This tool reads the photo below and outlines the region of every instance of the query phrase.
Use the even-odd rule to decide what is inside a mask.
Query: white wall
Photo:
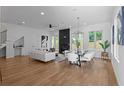
[[[0,32],[1,30],[1,5],[0,7]]]
[[[4,56],[5,54],[5,48],[1,48],[3,49],[0,49],[0,57]],[[0,33],[2,31],[1,24],[1,5],[0,8]],[[1,36],[0,38],[1,39]],[[0,40],[0,41],[1,41],[2,40]]]
[[[79,28],[80,32],[83,32],[84,34],[84,42],[83,40],[84,44],[84,47],[83,45],[84,49],[88,49],[88,41],[89,37],[87,36],[89,36],[88,33],[88,32],[93,31],[102,31],[103,33],[103,40],[109,40],[110,42],[111,38],[110,35],[111,37],[111,24],[109,23],[99,23],[101,24],[90,25],[83,27]],[[96,51],[97,53],[96,52],[96,57],[100,57],[100,54],[102,50],[100,51]],[[73,33],[77,31],[77,29],[71,29],[71,33]],[[110,50],[110,46],[107,50],[109,53],[110,54],[111,54]]]
[[[0,6],[0,32],[6,30],[7,26],[6,28],[6,24],[2,23],[2,19],[4,18],[2,10],[2,6]]]
[[[14,41],[18,39],[23,36],[24,36],[24,48],[22,50],[22,55],[27,55],[31,52],[33,48],[42,48],[40,47],[41,45],[41,41],[40,43],[41,37],[41,35],[48,35],[47,31],[48,33],[47,29],[37,29],[23,26],[12,24],[7,24],[7,30],[8,28],[7,37],[7,45],[6,56],[7,58],[12,57],[14,57],[14,50],[13,45]]]
[[[118,85],[124,85],[124,46],[121,46],[120,44],[119,49],[119,64],[117,61],[114,57],[113,54],[113,50],[111,51],[112,59],[112,63],[114,70],[118,83]],[[117,12],[118,11],[120,7],[116,7],[116,8],[113,15],[112,26],[114,22],[114,17],[116,16]],[[113,45],[110,46],[113,47]],[[112,33],[111,34],[112,36]],[[112,40],[112,39],[111,38],[111,40]]]
[[[48,36],[48,39],[47,46],[48,44],[47,49],[49,49],[49,47],[50,43],[49,45],[50,41],[50,37],[49,39],[50,34],[49,36],[49,30],[47,29],[42,29],[42,32],[41,30],[35,33],[35,38],[36,36],[34,44],[32,45],[34,45],[38,48],[40,49],[41,47],[41,36],[44,35]]]

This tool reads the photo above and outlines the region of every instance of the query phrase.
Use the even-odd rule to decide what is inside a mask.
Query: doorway
[[[63,30],[59,30],[59,52],[62,53],[66,50],[70,50],[70,29],[61,29]]]

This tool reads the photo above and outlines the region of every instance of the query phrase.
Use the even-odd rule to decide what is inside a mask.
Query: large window
[[[90,48],[94,48],[95,36],[95,32],[89,32],[89,40],[88,47]]]
[[[96,49],[101,49],[101,47],[99,43],[102,41],[102,32],[100,31],[96,31]]]
[[[55,37],[53,35],[52,38],[52,48],[55,48],[54,43],[54,41]]]
[[[59,39],[57,34],[55,37],[55,47],[57,51],[59,48]]]
[[[71,43],[72,50],[76,49],[76,37],[74,33],[72,35],[72,45]]]
[[[102,41],[102,31],[93,31],[89,32],[89,40],[88,47],[91,48],[96,48],[97,50],[101,49],[101,47],[99,43]]]
[[[58,35],[53,35],[52,38],[52,48],[55,48],[57,51],[59,48],[59,40]]]
[[[79,48],[83,49],[83,33],[81,32],[79,33],[72,33],[71,39],[72,38],[71,40],[72,44],[71,43],[72,50],[73,50],[77,49],[76,42],[77,39],[80,44]]]

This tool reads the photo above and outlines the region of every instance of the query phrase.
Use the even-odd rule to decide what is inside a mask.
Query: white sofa
[[[31,57],[31,58],[45,62],[47,62],[55,59],[55,52],[47,52],[38,50],[36,51],[32,51],[30,55]]]

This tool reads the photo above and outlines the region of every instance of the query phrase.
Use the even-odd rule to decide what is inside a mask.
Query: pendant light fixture
[[[77,17],[77,33],[79,33],[79,17]]]
[[[77,17],[77,29],[76,36],[76,40],[77,52],[79,52],[80,44],[80,39],[79,41],[80,35],[79,37],[80,32],[79,28],[80,26],[79,22],[80,24],[80,19],[81,18]]]
[[[79,31],[80,23],[80,17],[77,17],[77,31],[76,34],[78,39],[79,37],[80,29]]]

